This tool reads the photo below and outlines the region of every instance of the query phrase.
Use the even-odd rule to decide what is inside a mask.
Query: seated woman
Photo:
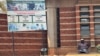
[[[88,53],[89,44],[84,41],[84,39],[81,39],[80,43],[78,45],[78,49],[79,53]]]

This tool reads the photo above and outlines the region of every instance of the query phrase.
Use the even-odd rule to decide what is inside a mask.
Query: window
[[[94,6],[94,10],[96,11],[100,10],[100,6]]]
[[[89,22],[89,18],[81,18],[81,22],[84,23]]]
[[[81,12],[80,15],[82,17],[88,17],[89,15],[89,13],[87,12]]]
[[[100,24],[95,24],[95,35],[100,35]]]
[[[95,20],[95,22],[100,22],[100,18],[94,18]]]
[[[89,28],[89,24],[81,24],[81,36],[89,36],[90,34]]]
[[[100,16],[100,12],[96,12],[95,11],[94,16]]]
[[[89,7],[87,6],[82,6],[84,7],[80,7],[80,11],[88,11],[89,9]]]

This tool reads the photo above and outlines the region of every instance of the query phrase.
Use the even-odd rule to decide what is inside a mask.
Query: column
[[[80,12],[79,5],[76,5],[76,32],[77,36],[76,34],[77,40],[77,44],[80,40]]]
[[[50,53],[49,51],[50,55],[51,53],[54,54],[55,52],[55,50],[57,46],[57,30],[56,32],[57,29],[56,20],[57,22],[56,17],[56,8],[47,8],[47,20],[48,24],[47,22],[48,28],[48,45]]]
[[[57,29],[56,25],[57,27],[56,22],[56,9],[54,8],[48,8],[47,11],[47,20],[48,24],[47,22],[48,28],[48,47],[53,47],[53,48],[57,46],[56,40],[57,42],[56,37],[57,37],[56,34],[57,36],[56,32],[57,33],[56,29]]]
[[[56,5],[57,1],[55,0],[47,0],[47,19],[48,33],[48,46],[49,52],[48,50],[48,55],[53,56],[55,54],[56,54],[57,40],[57,25],[56,20],[57,22],[56,12],[56,8],[57,6]]]
[[[94,17],[93,12],[93,5],[90,5],[90,35],[91,39],[90,37],[91,42],[90,40],[91,44],[91,47],[95,47],[95,43],[94,32],[94,19],[93,15]]]

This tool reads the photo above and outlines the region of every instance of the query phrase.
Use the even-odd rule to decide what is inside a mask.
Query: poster
[[[3,14],[7,14],[7,11],[6,0],[1,0],[0,3],[0,13]]]
[[[31,31],[34,30],[32,31],[37,30],[47,30],[46,17],[45,4],[45,0],[7,0],[7,12],[8,26],[8,31]]]

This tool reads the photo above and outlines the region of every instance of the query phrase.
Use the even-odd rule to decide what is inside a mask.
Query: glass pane
[[[100,6],[94,6],[94,10],[100,10]]]
[[[84,22],[89,22],[89,19],[85,18],[81,18],[81,22],[86,23]]]
[[[89,13],[87,12],[81,12],[80,15],[82,17],[88,17],[89,15]]]
[[[94,16],[100,16],[100,12],[96,12],[95,11]]]
[[[81,27],[81,36],[89,35],[90,34],[89,25],[90,24],[82,24]]]
[[[95,35],[100,35],[100,24],[95,24]]]
[[[81,30],[88,30],[89,29],[89,25],[81,25]]]
[[[95,30],[95,35],[100,35],[100,30]]]
[[[81,30],[81,35],[89,35],[90,34],[89,30],[83,30],[82,32]]]
[[[83,11],[88,11],[89,9],[89,7],[85,6],[84,7],[80,7],[80,10]]]
[[[100,18],[95,18],[95,22],[100,22]]]
[[[95,24],[95,30],[100,29],[100,24]]]

